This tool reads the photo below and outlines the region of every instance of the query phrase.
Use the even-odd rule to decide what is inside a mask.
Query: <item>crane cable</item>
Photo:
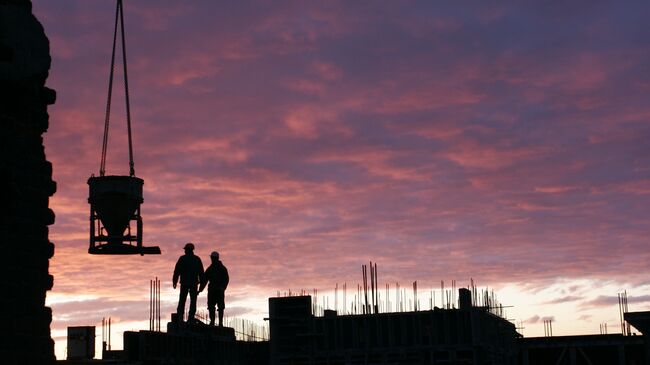
[[[128,136],[129,158],[130,176],[135,176],[133,155],[130,106],[128,80],[124,24],[123,7],[122,0],[117,0],[112,51],[107,102],[106,109],[102,151],[100,167],[100,176],[104,176],[105,172],[110,118],[110,113],[112,98],[113,81],[118,27],[118,19],[120,24],[122,50],[122,54],[126,107],[127,126]]]

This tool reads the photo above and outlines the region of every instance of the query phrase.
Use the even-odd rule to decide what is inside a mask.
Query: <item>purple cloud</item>
[[[618,306],[619,298],[615,296],[599,296],[596,298],[584,302],[580,305],[586,307],[603,307]],[[628,296],[628,304],[639,304],[646,303],[650,302],[650,295],[642,295],[640,296]]]
[[[162,246],[161,257],[116,258],[90,257],[86,253],[88,212],[86,179],[98,169],[114,5],[77,0],[60,3],[34,0],[34,8],[51,40],[53,63],[48,85],[58,90],[58,103],[50,108],[50,129],[44,139],[59,190],[50,203],[58,218],[50,233],[58,249],[50,267],[55,277],[54,293],[95,295],[129,301],[146,293],[146,281],[157,275],[167,281],[184,242],[194,241],[201,257],[218,248],[232,273],[232,294],[243,301],[263,298],[287,288],[332,288],[334,284],[359,280],[358,266],[370,259],[380,262],[380,280],[388,282],[419,280],[434,284],[452,274],[458,280],[477,277],[484,283],[523,283],[538,288],[556,278],[623,279],[637,285],[647,280],[650,187],[650,108],[646,100],[650,87],[648,37],[642,3],[610,4],[520,4],[508,7],[414,2],[408,6],[359,2],[246,4],[199,1],[181,6],[172,1],[125,3],[134,126],[136,174],[145,179],[145,242]],[[127,172],[122,95],[117,93],[115,99],[108,160],[109,173]],[[542,303],[562,300],[544,297]]]

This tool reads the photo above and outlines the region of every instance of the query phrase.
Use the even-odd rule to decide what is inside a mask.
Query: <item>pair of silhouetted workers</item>
[[[179,277],[181,286],[177,314],[179,321],[182,321],[187,295],[190,294],[190,304],[187,322],[193,321],[196,310],[196,304],[198,293],[204,290],[205,286],[208,285],[208,296],[207,300],[210,319],[210,325],[214,325],[215,317],[215,304],[218,309],[218,323],[220,327],[223,326],[223,314],[225,306],[225,291],[229,281],[229,277],[227,269],[219,259],[219,252],[213,251],[210,256],[211,264],[204,272],[202,262],[200,258],[194,254],[194,244],[188,242],[184,247],[185,254],[179,258],[176,264],[173,276],[173,287],[176,288]]]

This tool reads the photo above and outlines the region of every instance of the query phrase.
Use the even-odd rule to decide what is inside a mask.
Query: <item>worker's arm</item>
[[[199,269],[198,272],[198,281],[201,285],[201,288],[200,286],[199,291],[202,291],[204,287],[203,282],[205,281],[205,277],[204,270],[201,259],[197,257],[197,264],[198,262],[197,268]]]
[[[225,290],[227,287],[229,283],[229,276],[227,268],[226,269],[224,265],[224,285],[223,289]]]
[[[175,267],[173,275],[173,286],[174,290],[176,288],[180,272],[180,267],[181,259],[179,259],[176,264]]]
[[[199,292],[203,291],[207,284],[208,284],[209,278],[208,272],[210,269],[209,267],[204,274],[202,276],[200,283]]]

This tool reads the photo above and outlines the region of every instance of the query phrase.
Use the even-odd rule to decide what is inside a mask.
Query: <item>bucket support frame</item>
[[[140,207],[138,207],[132,217],[123,236],[110,236],[104,227],[92,204],[90,207],[90,246],[88,252],[91,254],[105,255],[156,254],[161,254],[160,247],[144,247],[142,244],[142,218],[140,214]],[[136,227],[135,234],[133,234],[131,227],[134,222]]]

